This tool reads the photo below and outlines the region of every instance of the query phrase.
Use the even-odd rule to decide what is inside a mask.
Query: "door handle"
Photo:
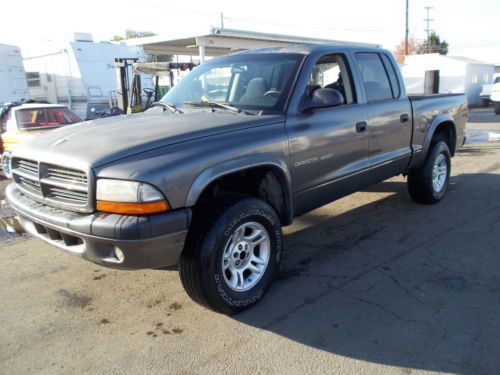
[[[409,115],[405,113],[403,114],[401,114],[400,118],[400,122],[403,123],[408,122],[409,120]]]
[[[367,129],[367,122],[365,121],[360,122],[356,123],[356,132],[359,133],[365,132]]]

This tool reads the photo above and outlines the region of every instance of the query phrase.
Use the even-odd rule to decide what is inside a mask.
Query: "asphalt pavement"
[[[500,141],[476,136],[458,152],[452,163],[451,183],[445,200],[434,206],[419,205],[409,199],[404,177],[396,177],[297,218],[292,226],[285,228],[284,254],[278,280],[262,302],[247,312],[231,317],[209,311],[192,302],[184,292],[176,272],[163,270],[121,271],[106,269],[74,257],[30,237],[5,232],[0,241],[0,374],[61,374],[84,373],[109,374],[202,374],[234,373],[403,374],[433,372],[469,374],[498,374],[500,364]],[[468,128],[479,133],[500,131],[500,116],[494,116],[491,109],[472,111]],[[4,222],[9,216],[8,206],[1,210]]]

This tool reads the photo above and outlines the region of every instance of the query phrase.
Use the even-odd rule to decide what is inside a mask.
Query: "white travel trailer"
[[[494,72],[494,65],[463,57],[448,56],[436,54],[407,55],[404,63],[401,67],[402,74],[409,94],[434,93],[465,93],[467,97],[467,101],[469,105],[480,105],[482,101],[480,94],[483,83],[491,83]]]
[[[66,105],[76,112],[79,116],[85,119],[97,118],[96,114],[109,107],[109,100],[110,92],[116,91],[116,81],[114,63],[116,58],[137,58],[141,63],[146,60],[142,47],[106,42],[94,43],[90,34],[75,34],[75,41],[59,43],[50,42],[43,46],[43,54],[36,54],[25,58],[24,63],[26,68],[30,97],[36,100],[45,100],[51,103],[57,103]],[[142,83],[143,88],[153,88],[152,80],[143,76]]]
[[[0,103],[18,101],[29,98],[28,89],[23,65],[23,61],[20,48],[12,45],[0,44]]]

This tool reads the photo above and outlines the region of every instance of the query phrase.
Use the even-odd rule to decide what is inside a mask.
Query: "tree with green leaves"
[[[447,55],[448,51],[449,44],[444,40],[442,42],[440,37],[437,33],[433,31],[430,35],[428,40],[419,45],[416,50],[416,53],[419,54],[438,53],[442,55]]]
[[[125,36],[118,35],[114,35],[112,41],[121,41],[129,39],[139,38],[158,35],[156,33],[148,31],[138,31],[130,29],[125,30]]]
[[[112,41],[117,42],[123,41],[128,39],[132,39],[145,37],[158,35],[156,33],[148,31],[138,31],[130,29],[125,30],[125,36],[118,35],[114,35]],[[148,62],[171,62],[174,57],[170,55],[160,54],[150,54],[146,57]]]

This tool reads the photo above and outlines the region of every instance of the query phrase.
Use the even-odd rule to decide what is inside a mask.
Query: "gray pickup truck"
[[[14,183],[7,188],[7,198],[29,233],[70,253],[104,266],[125,269],[178,267],[183,286],[193,300],[217,311],[229,314],[244,310],[259,301],[269,288],[277,272],[282,251],[282,226],[291,225],[294,218],[339,198],[399,174],[407,175],[410,196],[414,201],[430,204],[440,201],[446,192],[450,174],[450,159],[464,142],[467,108],[465,95],[407,96],[397,64],[390,52],[374,48],[323,45],[286,47],[242,52],[211,60],[194,69],[153,108],[145,113],[92,121],[53,131],[19,147],[13,152],[11,164]]]

